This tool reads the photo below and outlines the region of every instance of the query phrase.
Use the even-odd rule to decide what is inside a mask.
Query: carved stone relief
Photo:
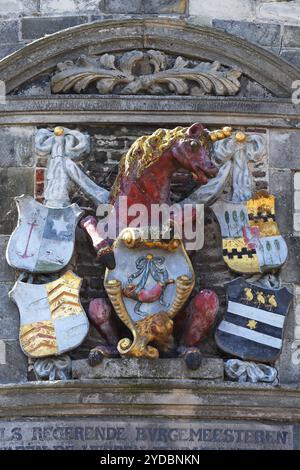
[[[175,58],[157,50],[140,51],[136,50],[121,54],[105,54],[99,57],[89,57],[85,55],[80,56],[75,62],[69,60],[58,64],[56,72],[52,78],[51,83],[53,93],[73,92],[77,93],[88,92],[92,86],[96,86],[96,92],[100,94],[134,94],[143,93],[156,95],[163,94],[188,95],[208,95],[229,96],[236,95],[240,89],[240,81],[241,71],[235,68],[224,67],[218,62],[202,62],[190,60],[179,56]]]

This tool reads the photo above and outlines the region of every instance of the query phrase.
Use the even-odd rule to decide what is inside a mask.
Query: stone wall
[[[194,0],[145,1],[95,0],[88,1],[74,0],[7,1],[0,0],[0,56],[4,56],[43,36],[63,29],[97,20],[153,16],[157,15],[185,19],[193,25],[209,25],[255,43],[300,67],[300,2],[269,2],[237,0],[203,2]],[[21,193],[34,194],[40,200],[43,190],[43,173],[46,163],[35,154],[33,141],[38,127],[27,125],[8,125],[0,128],[0,184],[1,188],[0,211],[0,256],[1,260],[0,279],[0,320],[1,324],[0,345],[0,383],[23,381],[27,379],[27,360],[18,346],[19,318],[18,311],[8,299],[7,294],[15,279],[15,273],[4,261],[5,248],[10,234],[16,223],[17,215],[13,198]],[[288,244],[290,252],[289,260],[282,273],[282,282],[289,287],[300,285],[299,263],[300,244],[298,219],[300,211],[298,197],[299,185],[297,173],[300,169],[298,154],[300,135],[297,123],[288,122],[286,126],[295,128],[284,130],[272,124],[272,128],[260,126],[254,130],[266,134],[268,150],[264,161],[252,168],[256,189],[269,189],[276,196],[279,226]],[[161,124],[151,125],[110,125],[78,126],[79,130],[87,132],[92,136],[92,153],[82,166],[96,181],[109,189],[116,173],[116,166],[121,156],[138,136],[149,133]],[[194,257],[194,263],[197,275],[197,288],[204,287],[214,288],[221,298],[220,316],[225,307],[224,283],[232,278],[222,260],[219,230],[214,217],[208,208],[206,215],[206,239],[204,249]],[[101,285],[102,273],[83,234],[78,229],[77,238],[77,273],[84,278],[82,297],[85,307],[91,298],[104,295]],[[291,350],[287,345],[299,340],[298,290],[294,315],[290,315],[282,360],[282,379],[287,382],[299,380],[300,375],[297,362],[292,361]],[[192,188],[193,182],[187,175],[179,174],[174,177],[172,188],[175,199],[182,196]],[[211,338],[203,345],[204,350],[215,355],[220,355]],[[74,198],[83,196],[74,191]],[[246,127],[245,131],[253,131],[253,127]],[[165,121],[162,126],[173,127]]]
[[[167,436],[172,427],[173,442],[163,442],[159,435],[154,444],[159,448],[188,448],[181,432],[204,437],[191,444],[193,448],[231,448],[286,449],[299,448],[300,396],[300,209],[299,108],[290,97],[298,72],[283,61],[266,53],[263,48],[300,67],[300,1],[203,0],[48,0],[0,1],[0,57],[22,47],[37,39],[65,28],[78,27],[29,46],[19,57],[0,63],[0,78],[5,79],[9,95],[6,102],[0,104],[0,448],[110,449],[115,447],[152,448],[147,432],[157,427]],[[295,294],[288,318],[281,355],[275,365],[279,371],[279,383],[265,384],[233,383],[224,377],[224,359],[228,357],[218,349],[212,334],[201,344],[204,360],[197,371],[188,371],[183,359],[161,359],[154,364],[146,359],[105,359],[99,367],[89,368],[86,360],[89,350],[97,344],[99,336],[93,326],[85,343],[71,352],[73,380],[49,382],[36,380],[33,363],[22,352],[19,345],[19,311],[7,296],[19,273],[6,265],[5,254],[8,239],[18,219],[14,196],[29,194],[43,202],[44,174],[48,160],[35,152],[34,138],[39,128],[62,126],[88,134],[91,138],[91,152],[78,164],[98,184],[110,190],[121,157],[139,136],[151,133],[159,127],[185,126],[199,120],[211,130],[230,124],[234,129],[262,135],[266,141],[266,152],[261,160],[250,164],[254,190],[267,189],[276,197],[276,217],[280,231],[288,245],[289,256],[280,273],[281,284]],[[234,66],[242,70],[241,87],[236,96],[173,94],[165,87],[163,97],[149,94],[121,95],[117,88],[112,95],[100,95],[92,87],[79,95],[73,90],[67,94],[51,92],[50,82],[59,61],[76,60],[82,54],[122,53],[135,48],[147,50],[151,47],[173,56],[211,62],[218,60],[225,69]],[[220,301],[219,320],[226,310],[225,283],[238,276],[229,271],[223,260],[220,228],[210,208],[205,208],[205,243],[203,249],[191,256],[197,277],[195,291],[209,287],[218,294]],[[103,286],[104,272],[82,230],[77,228],[75,254],[71,266],[82,279],[81,301],[85,309],[93,298],[106,296]],[[180,170],[172,179],[172,198],[175,203],[191,192],[196,185],[189,173]],[[92,432],[97,425],[114,432],[122,428],[127,437],[121,444],[116,437],[101,441],[94,439]],[[72,200],[89,210],[96,209],[75,185],[72,189]],[[238,442],[224,442],[220,437],[226,433],[238,437]],[[107,23],[101,20],[129,18],[129,22]],[[150,18],[163,17],[158,20],[130,21],[131,18]],[[139,440],[135,441],[137,428]]]
[[[33,194],[34,186],[34,171],[33,166],[35,162],[33,145],[35,128],[31,127],[2,127],[0,141],[2,146],[0,169],[0,186],[1,190],[0,209],[1,214],[0,231],[0,249],[1,257],[0,280],[0,311],[1,333],[0,376],[0,383],[23,381],[27,379],[27,361],[20,349],[19,342],[19,314],[17,309],[7,296],[15,281],[15,272],[7,264],[5,260],[5,252],[10,233],[14,227],[17,215],[14,199],[15,195],[24,193]]]
[[[168,16],[178,18],[187,18],[192,24],[213,26],[255,43],[280,56],[295,66],[300,68],[300,0],[291,1],[237,0],[213,0],[209,1],[195,0],[129,0],[125,1],[119,0],[15,0],[8,2],[4,0],[0,0],[0,58],[12,53],[32,41],[42,37],[73,26],[97,20],[154,16]]]

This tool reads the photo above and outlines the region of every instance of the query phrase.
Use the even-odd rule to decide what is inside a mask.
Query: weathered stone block
[[[125,2],[122,0],[101,0],[99,3],[99,7],[101,11],[105,13],[120,14],[183,14],[186,12],[187,4],[187,0],[149,0],[145,1],[141,0],[128,0]]]
[[[0,23],[0,43],[5,44],[13,43],[17,43],[19,39],[19,22],[16,20],[1,20]]]
[[[0,146],[1,150],[0,159],[0,168],[6,167],[33,166],[35,162],[34,139],[36,128],[32,127],[21,127],[0,127]]]
[[[276,218],[279,228],[280,232],[284,235],[291,234],[293,230],[293,179],[292,172],[287,170],[278,170],[270,169],[270,173],[269,177],[270,183],[269,182],[270,193],[276,197]]]
[[[46,15],[50,14],[50,15],[68,14],[81,13],[94,12],[99,11],[99,0],[40,0],[40,9],[42,14]]]
[[[300,306],[300,286],[298,285],[294,285],[294,294],[295,304]]]
[[[31,15],[39,12],[39,0],[8,0],[10,1],[4,0],[0,0],[0,15],[3,17],[13,17],[21,15]]]
[[[249,20],[254,17],[254,2],[251,0],[229,0],[221,2],[218,0],[211,0],[204,2],[197,0],[189,0],[189,15],[196,15],[203,18],[204,17],[211,19],[209,20],[218,19],[228,19],[237,18],[241,20]]]
[[[256,43],[261,46],[270,46],[274,47],[279,46],[280,42],[280,25],[271,24],[265,23],[254,23],[243,21],[227,21],[213,20],[213,26],[234,35],[242,38],[250,42]]]
[[[27,357],[23,353],[20,348],[18,340],[5,340],[5,356],[6,364],[0,364],[0,383],[14,383],[23,382],[27,381],[27,372],[28,364]]]
[[[294,332],[294,336],[295,340],[300,340],[300,326],[296,325],[295,328]]]
[[[294,189],[296,190],[300,190],[300,172],[296,172],[294,175]]]
[[[300,262],[300,238],[291,236],[289,237],[284,237],[287,243],[288,249],[288,258],[287,262],[284,266],[281,271],[281,278],[282,282],[289,283],[295,283],[300,284],[300,268],[299,270]]]
[[[6,236],[0,235],[0,281],[3,282],[14,281],[15,277],[15,274],[14,269],[9,266],[6,261],[6,251],[7,243],[10,237]]]
[[[292,309],[290,309],[287,319],[285,330],[283,345],[282,351],[279,358],[277,366],[278,366],[279,372],[280,383],[298,382],[300,378],[300,370],[299,366],[295,361],[295,356],[293,353],[293,349],[296,342],[295,335],[295,321]]]
[[[299,149],[300,145],[300,131],[293,131],[285,132],[287,131],[270,130],[270,166],[276,168],[281,168],[300,169]]]
[[[15,304],[9,299],[8,294],[11,289],[14,285],[12,283],[8,284],[4,284],[0,283],[0,338],[6,340],[17,340],[19,336],[19,313],[17,308]]]
[[[257,14],[258,18],[275,20],[283,22],[297,22],[300,16],[300,6],[297,0],[293,1],[287,0],[289,1],[277,1],[279,2],[272,1],[271,3],[267,2],[262,2],[262,4],[257,6]]]
[[[296,26],[284,26],[283,35],[283,46],[290,47],[299,47],[300,45],[300,27]]]
[[[300,48],[296,49],[286,49],[281,51],[280,55],[282,58],[296,67],[298,67],[300,70]],[[300,38],[299,40],[299,47],[300,45]]]
[[[1,46],[0,47],[0,59],[1,59],[13,53],[23,47],[23,43],[17,43],[15,44],[9,44]]]
[[[103,416],[84,416],[92,413],[98,414],[93,401],[90,406],[80,402],[80,409],[84,417],[78,415],[78,409],[74,409],[73,390],[67,390],[67,400],[71,400],[72,405],[68,401],[68,417],[64,416],[64,398],[60,389],[57,406],[46,403],[45,408],[47,412],[53,408],[62,410],[62,416],[33,419],[29,418],[11,420],[9,413],[14,413],[16,407],[6,396],[5,418],[1,420],[1,437],[0,450],[57,450],[98,451],[100,465],[110,466],[115,464],[118,457],[112,456],[105,450],[109,449],[128,450],[138,450],[146,452],[150,449],[156,450],[160,463],[173,462],[168,457],[164,457],[164,452],[185,450],[181,460],[186,455],[186,463],[190,461],[186,450],[192,451],[211,450],[298,450],[298,428],[294,414],[291,422],[282,419],[266,424],[261,417],[254,420],[251,411],[260,407],[256,404],[260,395],[264,393],[260,390],[245,391],[241,394],[243,398],[239,404],[240,412],[245,408],[246,419],[241,419],[236,412],[237,391],[224,393],[217,391],[218,401],[214,398],[214,393],[208,393],[209,404],[201,406],[207,410],[208,419],[201,419],[197,406],[202,398],[194,396],[192,391],[187,392],[170,388],[168,394],[172,402],[177,399],[176,407],[163,402],[158,409],[155,397],[147,395],[145,399],[139,391],[139,387],[135,387],[130,405],[124,406],[116,392],[110,393],[110,400],[119,404],[115,407],[102,405],[108,412]],[[269,389],[269,395],[264,398],[269,401],[259,409],[261,415],[276,407],[280,413],[282,396],[275,401]],[[229,419],[212,419],[208,417],[216,414],[216,410],[227,406]],[[49,397],[49,391],[35,389],[29,392],[34,400],[35,395]],[[159,386],[156,392],[158,401],[161,397]],[[186,406],[186,394],[190,399],[191,405]],[[131,463],[124,461],[122,466],[131,467]],[[38,415],[42,407],[39,406],[34,415]],[[186,415],[183,415],[183,409],[187,409]],[[73,404],[72,414],[69,411]],[[248,407],[243,403],[247,402]]]
[[[188,370],[183,359],[161,359],[155,360],[128,358],[128,359],[123,358],[121,359],[104,359],[102,363],[95,367],[90,367],[87,360],[83,360],[73,361],[72,366],[72,376],[76,379],[134,378],[161,379],[207,379],[222,380],[224,372],[223,360],[215,358],[204,358],[199,369],[195,370]]]
[[[299,334],[300,332],[300,305],[298,305],[297,307],[296,305],[295,312],[295,322],[296,324],[299,328]],[[299,336],[297,339],[300,339],[300,333]],[[296,339],[296,336],[295,337]]]
[[[19,195],[26,194],[33,195],[34,189],[34,170],[30,168],[2,168],[0,171],[0,212],[1,216],[0,225],[0,233],[10,235],[13,229],[15,228],[17,220],[17,211],[14,197]]]
[[[300,192],[299,190],[294,192],[294,210],[296,211],[300,211]]]
[[[146,2],[142,2],[144,10],[143,13],[148,14],[185,14],[187,7],[187,0],[147,0]]]
[[[4,341],[2,340],[0,340],[0,365],[5,365],[6,363],[6,345]]]
[[[99,5],[100,10],[105,13],[114,13],[134,14],[143,13],[143,9],[142,0],[129,0],[125,2],[121,0],[100,0]]]
[[[44,36],[50,34],[87,22],[88,18],[85,16],[66,16],[64,17],[58,17],[24,18],[21,20],[22,22],[21,30],[23,39],[36,39]]]
[[[294,220],[293,228],[294,226],[294,231],[296,232],[300,232],[300,213],[294,213],[293,222]]]

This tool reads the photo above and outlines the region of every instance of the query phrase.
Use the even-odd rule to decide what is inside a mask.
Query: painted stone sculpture
[[[180,339],[180,346],[183,352],[188,348],[196,347],[205,339],[214,323],[215,322],[216,314],[219,308],[219,300],[217,295],[212,290],[204,289],[198,293],[182,312],[177,316],[180,317],[176,321],[175,328],[181,332]]]
[[[286,288],[276,289],[269,289],[246,281],[242,278],[238,278],[227,284],[228,304],[227,311],[224,318],[218,326],[215,333],[215,338],[218,346],[227,353],[239,357],[244,360],[251,360],[261,362],[274,362],[277,358],[281,350],[282,346],[284,327],[289,305],[293,296]]]
[[[48,274],[61,270],[68,265],[73,254],[75,238],[75,230],[79,219],[83,213],[77,204],[71,204],[69,197],[69,184],[72,179],[98,203],[106,201],[106,191],[96,186],[76,165],[71,159],[78,159],[89,150],[89,137],[79,132],[57,127],[53,132],[42,128],[36,135],[36,147],[39,152],[48,156],[45,190],[45,204],[40,204],[28,195],[16,198],[19,214],[18,225],[10,238],[7,250],[7,261],[13,267],[27,272]],[[20,343],[24,353],[31,357],[38,358],[61,354],[75,348],[81,344],[88,332],[88,320],[79,300],[79,291],[82,280],[69,271],[55,281],[43,284],[27,283],[19,279],[10,293],[10,297],[18,305],[21,319],[20,336]]]
[[[67,265],[71,258],[73,253],[75,237],[75,230],[78,221],[83,214],[77,204],[71,204],[69,197],[69,186],[71,179],[80,185],[89,195],[93,194],[93,199],[97,202],[106,200],[106,192],[94,184],[76,165],[71,159],[80,159],[85,152],[89,151],[89,138],[81,133],[58,127],[53,131],[42,129],[36,135],[36,147],[39,152],[48,156],[48,164],[46,174],[45,195],[45,204],[40,204],[29,196],[21,196],[16,198],[19,215],[18,225],[10,238],[7,250],[7,261],[14,268],[31,272],[46,273],[59,271]]]
[[[279,231],[276,221],[275,208],[275,198],[265,191],[261,191],[252,196],[252,180],[248,165],[249,161],[257,161],[264,155],[265,149],[263,137],[256,135],[247,135],[241,132],[237,132],[229,138],[216,142],[214,149],[216,159],[226,165],[228,161],[233,162],[228,169],[232,172],[232,192],[231,201],[220,199],[211,206],[220,224],[222,236],[223,259],[230,269],[236,272],[245,274],[250,273],[262,273],[279,268],[285,263],[287,256],[287,246]]]
[[[119,335],[112,309],[111,303],[107,299],[101,298],[97,298],[90,301],[88,312],[88,317],[91,323],[96,329],[105,342],[92,350],[89,356],[90,365],[95,365],[101,361],[103,357],[119,357],[119,353],[117,347],[119,340]]]
[[[210,135],[201,124],[195,124],[188,128],[178,128],[171,130],[160,129],[150,136],[143,136],[135,142],[121,161],[117,178],[111,192],[110,201],[114,209],[102,225],[110,225],[112,216],[117,223],[117,233],[119,237],[113,246],[108,238],[101,237],[101,225],[91,216],[81,221],[81,225],[91,239],[98,258],[108,267],[105,279],[105,288],[117,314],[132,333],[132,339],[126,337],[120,340],[117,346],[120,355],[157,358],[160,352],[166,352],[174,347],[172,335],[173,329],[173,319],[183,307],[191,292],[194,284],[194,272],[183,247],[182,241],[178,239],[167,240],[162,236],[156,238],[139,236],[127,228],[131,223],[134,217],[130,215],[130,208],[135,204],[142,204],[149,215],[153,204],[170,204],[170,191],[171,175],[180,168],[190,170],[199,184],[205,185],[209,179],[217,175],[218,170],[211,160],[209,153],[211,143]],[[199,341],[212,325],[218,309],[218,303],[215,298],[211,310],[206,304],[194,305],[193,312],[189,313],[190,330],[197,328],[196,316],[209,316],[206,327],[200,327]],[[90,362],[93,364],[110,350],[100,345],[97,349],[91,351]],[[100,307],[97,312],[95,324],[101,329],[103,315]],[[122,210],[122,197],[126,197],[128,212]],[[181,352],[189,350],[188,342],[181,344]],[[154,227],[141,227],[152,232]],[[167,220],[171,225],[177,221]],[[194,341],[194,347],[199,343]],[[111,349],[111,343],[106,346]]]
[[[118,350],[121,355],[141,356],[153,358],[158,357],[159,351],[148,343],[153,341],[157,343],[163,351],[171,348],[173,343],[172,338],[173,324],[172,320],[185,303],[194,286],[194,272],[191,264],[186,254],[181,241],[177,240],[177,250],[170,251],[159,248],[149,249],[146,245],[138,248],[130,248],[126,242],[128,238],[127,229],[125,229],[114,244],[114,250],[116,261],[116,266],[114,270],[107,270],[105,278],[105,288],[117,314],[130,330],[134,339],[124,338],[118,342]]]
[[[159,129],[150,136],[139,137],[120,162],[118,175],[111,192],[109,200],[114,209],[103,225],[116,226],[116,236],[137,217],[130,214],[130,207],[136,204],[142,204],[147,212],[147,214],[151,214],[151,207],[155,204],[171,204],[170,197],[170,191],[171,177],[178,169],[183,168],[192,172],[196,181],[200,185],[206,184],[208,179],[217,175],[218,170],[211,160],[209,153],[210,136],[201,124],[197,123],[188,128],[178,127],[171,130]],[[93,243],[99,259],[109,267],[113,267],[111,244],[109,239],[105,240],[104,235],[102,241],[98,234],[105,231],[99,223],[97,227],[98,232],[97,241]],[[86,229],[93,223],[89,217],[89,223],[84,219],[81,224],[93,239],[92,230]],[[126,197],[127,210],[122,210],[122,197]],[[109,251],[111,256],[107,265]],[[145,225],[151,225],[148,220]]]
[[[247,362],[236,359],[230,359],[224,362],[225,374],[233,381],[237,381],[240,383],[250,382],[251,383],[264,382],[271,383],[274,385],[278,384],[277,370],[273,367],[269,366],[265,364],[259,364],[252,362]]]
[[[223,259],[230,269],[236,272],[243,273],[261,273],[280,268],[285,262],[287,258],[287,245],[280,233],[276,222],[275,205],[275,197],[264,191],[260,191],[252,198],[246,201],[236,203],[232,202],[218,201],[214,204],[213,208],[220,224],[222,234],[223,254]]]
[[[242,278],[237,278],[226,286],[228,302],[227,313],[216,329],[215,336],[216,342],[221,350],[245,360],[251,360],[263,362],[274,362],[278,356],[281,350],[285,319],[292,296],[287,289],[275,289],[264,280],[263,274],[277,270],[284,264],[287,258],[287,246],[279,231],[276,221],[275,206],[275,198],[266,191],[260,191],[253,195],[252,190],[253,185],[248,163],[252,161],[257,161],[264,155],[265,149],[263,137],[258,135],[247,135],[241,132],[237,132],[229,138],[215,143],[214,150],[217,161],[222,162],[224,167],[230,162],[228,175],[232,177],[231,200],[226,200],[221,198],[214,202],[212,208],[218,220],[222,236],[223,260],[232,271],[243,274],[262,273],[256,280],[257,284]]]
[[[76,203],[62,208],[50,208],[37,202],[30,196],[20,196],[15,199],[17,204],[19,215],[18,225],[10,238],[7,250],[7,261],[14,268],[30,272],[48,273],[59,271],[67,265],[73,254],[75,238],[75,231],[78,221],[83,213]]]
[[[81,160],[90,150],[90,141],[89,136],[77,131],[61,127],[57,127],[52,131],[45,129],[40,129],[37,134],[35,141],[36,149],[39,154],[48,158],[44,195],[45,199],[45,205],[49,207],[64,207],[70,205],[69,194],[69,190],[71,181],[78,185],[96,204],[107,202],[108,196],[108,191],[98,186],[76,165],[75,161]]]
[[[82,280],[72,272],[68,271],[57,280],[44,284],[31,284],[18,280],[9,294],[11,299],[17,304],[20,314],[20,344],[23,351],[26,355],[35,358],[43,357],[53,355],[60,355],[79,346],[87,335],[89,326],[87,317],[79,299],[79,292]]]
[[[203,246],[204,203],[211,204],[220,224],[223,241],[223,256],[228,268],[239,273],[263,273],[280,268],[286,260],[287,248],[276,223],[274,197],[265,192],[252,195],[252,182],[248,162],[257,160],[265,153],[262,136],[248,135],[225,128],[211,133],[198,123],[186,128],[159,129],[149,136],[139,137],[121,160],[118,175],[110,193],[97,185],[84,174],[76,163],[89,149],[89,139],[86,135],[64,128],[56,128],[53,132],[42,128],[36,135],[36,149],[48,158],[45,189],[45,204],[40,204],[28,196],[18,197],[19,223],[10,240],[7,251],[8,262],[16,268],[31,273],[50,273],[61,271],[70,261],[74,247],[75,229],[83,211],[75,204],[71,204],[69,194],[71,182],[77,184],[97,206],[110,204],[111,213],[100,222],[90,215],[79,223],[91,240],[99,261],[106,266],[104,285],[109,299],[93,299],[89,305],[88,318],[105,341],[90,351],[89,362],[94,366],[105,357],[183,357],[190,368],[197,368],[201,361],[200,344],[214,325],[219,306],[217,294],[209,290],[201,291],[187,304],[195,283],[195,273],[186,251],[184,237],[175,232],[187,222],[169,214],[168,219],[155,225],[150,217],[154,204],[170,207],[171,177],[180,169],[190,170],[199,187],[178,205],[192,204],[190,221],[198,220],[198,235]],[[35,367],[42,374],[56,376],[55,360],[45,363],[43,358],[58,356],[79,346],[88,333],[88,320],[79,300],[80,278],[69,270],[56,280],[42,284],[25,282],[22,274],[9,295],[19,308],[21,320],[20,343],[25,354],[40,361]],[[285,319],[292,296],[286,289],[273,289],[238,278],[228,285],[228,310],[215,332],[216,344],[227,353],[248,360],[272,362],[277,358],[281,348]],[[229,200],[218,199],[232,175],[232,192]],[[136,212],[131,210],[136,204],[143,207],[147,217],[136,225]],[[115,227],[112,234],[106,227]],[[126,211],[122,203],[126,198]]]

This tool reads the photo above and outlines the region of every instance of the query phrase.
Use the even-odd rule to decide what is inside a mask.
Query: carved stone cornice
[[[215,95],[224,96],[237,94],[240,88],[239,78],[242,71],[235,69],[223,70],[219,62],[194,62],[183,58],[179,56],[174,60],[161,51],[153,50],[144,51],[134,50],[121,55],[107,53],[97,57],[80,56],[75,62],[69,60],[58,64],[56,72],[52,78],[51,83],[53,93],[73,92],[80,93],[88,90],[91,85],[95,84],[97,92],[102,95],[108,93],[134,95],[139,93],[156,95],[159,94],[166,95],[170,94],[183,95]],[[136,70],[139,65],[145,69],[140,73]]]
[[[52,95],[52,97],[41,98],[23,97],[19,96],[7,97],[6,104],[0,104],[0,125],[20,124],[34,125],[51,124],[58,125],[73,124],[112,123],[119,124],[130,123],[134,124],[149,123],[161,125],[165,124],[188,124],[199,121],[209,125],[219,126],[223,125],[275,127],[280,128],[299,128],[299,107],[293,105],[290,100],[279,99],[269,100],[258,100],[233,97],[224,97],[220,98],[211,96],[206,97],[176,96],[159,96],[71,95]]]

